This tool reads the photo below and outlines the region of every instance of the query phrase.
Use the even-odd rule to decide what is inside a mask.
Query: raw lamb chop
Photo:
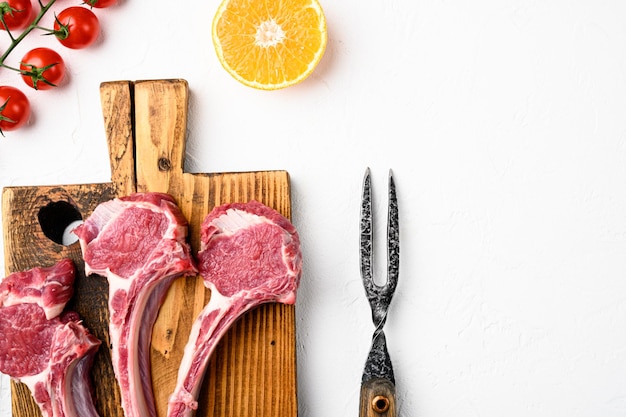
[[[198,255],[198,267],[206,287],[211,290],[210,300],[193,324],[189,340],[185,348],[175,390],[169,399],[167,416],[171,417],[190,416],[198,406],[197,398],[210,357],[220,339],[234,322],[245,312],[263,303],[278,302],[289,304],[295,303],[296,291],[300,281],[302,260],[299,238],[295,227],[284,217],[272,209],[257,202],[238,203],[216,207],[204,220],[201,230],[201,249]]]
[[[28,271],[16,272],[4,278],[0,284],[0,304],[5,307],[27,303],[36,303],[44,310],[46,318],[50,319],[59,316],[66,304],[73,295],[73,284],[75,277],[75,268],[71,259],[67,258],[60,261],[54,266],[45,268],[37,267]]]
[[[51,267],[34,269],[9,275],[0,284],[0,371],[27,385],[45,417],[98,417],[93,401],[89,374],[95,354],[101,342],[83,326],[77,313],[73,312],[61,313],[73,292],[72,286],[75,276],[75,268],[71,259],[64,259]]]
[[[162,193],[138,193],[125,197],[114,199],[99,205],[85,222],[74,230],[80,241],[87,274],[98,274],[106,277],[109,284],[109,328],[113,368],[120,387],[122,404],[126,417],[143,417],[156,416],[154,397],[151,384],[149,351],[153,325],[156,319],[159,308],[172,282],[178,277],[197,273],[186,238],[188,224],[172,197]]]

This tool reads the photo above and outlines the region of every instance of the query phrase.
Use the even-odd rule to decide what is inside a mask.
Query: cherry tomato
[[[0,132],[15,130],[21,127],[29,121],[31,109],[29,101],[25,94],[17,88],[10,86],[0,86]]]
[[[55,35],[61,44],[72,49],[79,49],[84,48],[92,44],[98,37],[100,33],[100,27],[99,20],[93,12],[85,7],[76,6],[63,9],[55,19],[54,30]]]
[[[118,0],[84,0],[84,3],[92,7],[99,8],[104,8],[112,6],[116,4]]]
[[[65,64],[62,58],[58,53],[51,49],[43,47],[39,47],[31,50],[24,55],[20,64],[20,69],[22,78],[27,85],[37,90],[46,90],[58,86],[65,76],[66,68]]]
[[[20,29],[31,23],[34,17],[31,0],[4,0],[0,2],[0,13],[3,15],[4,23],[0,22],[0,29],[5,30],[8,28],[8,30]]]

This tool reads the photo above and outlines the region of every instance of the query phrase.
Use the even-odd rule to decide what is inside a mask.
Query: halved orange
[[[259,89],[272,90],[287,87],[301,82],[311,74],[323,56],[327,40],[326,20],[318,0],[223,0],[214,18],[212,31],[215,48],[219,60],[228,73],[245,85]]]

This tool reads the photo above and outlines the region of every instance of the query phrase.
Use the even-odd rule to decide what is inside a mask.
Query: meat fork
[[[392,365],[387,348],[385,335],[383,329],[387,316],[388,308],[397,285],[399,270],[399,230],[398,209],[395,186],[391,169],[389,173],[388,198],[387,249],[387,282],[381,286],[374,282],[372,271],[373,255],[373,236],[372,199],[370,169],[367,167],[363,182],[363,194],[361,206],[360,233],[360,263],[361,275],[365,290],[371,309],[373,322],[376,327],[373,335],[371,348],[365,366],[361,382],[360,405],[359,417],[396,417],[395,379]]]

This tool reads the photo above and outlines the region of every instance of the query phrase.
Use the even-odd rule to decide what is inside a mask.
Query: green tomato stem
[[[20,70],[6,65],[5,61],[10,54],[25,37],[33,30],[39,28],[38,25],[40,21],[46,13],[57,0],[50,0],[47,5],[43,4],[42,0],[38,1],[40,8],[40,10],[33,22],[15,39],[9,32],[12,41],[7,49],[0,57],[0,66],[8,69],[16,71],[21,72]]]
[[[0,21],[5,29],[12,42],[16,40],[7,26],[5,21],[4,14],[7,13],[6,9],[8,8],[10,13],[12,13],[12,9],[8,7],[8,4],[4,2],[5,3],[0,3]]]

